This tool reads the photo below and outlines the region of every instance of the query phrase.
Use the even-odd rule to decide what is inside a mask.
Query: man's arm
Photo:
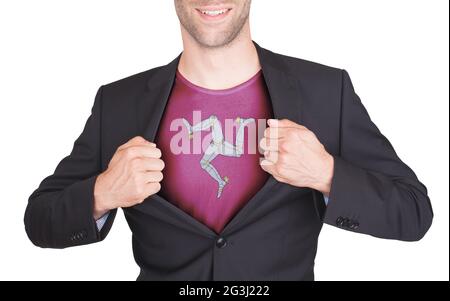
[[[111,211],[106,222],[101,231],[98,231],[93,215],[93,196],[94,186],[97,176],[101,171],[101,127],[102,87],[97,93],[90,115],[81,134],[75,142],[71,153],[58,164],[53,174],[44,179],[29,198],[24,219],[26,232],[31,241],[36,245],[41,247],[62,248],[96,242],[105,238],[112,224],[116,210]]]
[[[274,176],[278,181],[298,187],[309,187],[315,192],[321,192],[327,205],[324,216],[324,222],[349,230],[372,235],[377,237],[409,241],[420,240],[431,226],[433,214],[426,187],[419,181],[413,171],[399,159],[390,143],[380,132],[370,118],[366,110],[354,90],[347,71],[342,70],[341,108],[340,117],[340,144],[338,153],[331,155],[312,131],[305,127],[287,119],[277,120],[268,120],[269,126],[259,144],[264,151],[264,159],[259,163],[263,169]]]
[[[341,125],[340,149],[339,154],[334,155],[334,172],[329,196],[330,200],[325,213],[324,222],[346,229],[383,238],[413,241],[421,239],[428,230],[432,223],[433,213],[426,187],[419,181],[415,174],[397,155],[393,147],[388,140],[371,120],[359,97],[355,92],[348,73],[343,69],[342,74]]]

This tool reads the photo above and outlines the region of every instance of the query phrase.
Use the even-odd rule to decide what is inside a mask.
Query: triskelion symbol
[[[201,168],[205,170],[214,180],[216,180],[219,186],[217,195],[217,199],[221,197],[225,185],[229,182],[229,178],[225,176],[222,178],[216,168],[210,163],[219,155],[231,157],[241,157],[243,150],[244,129],[246,125],[252,122],[256,122],[254,118],[250,118],[244,119],[239,117],[234,120],[238,125],[238,127],[235,145],[225,141],[220,122],[215,114],[210,116],[210,117],[192,126],[191,126],[187,120],[183,118],[182,121],[188,130],[190,139],[192,139],[194,132],[203,131],[211,128],[212,132],[212,139],[210,144],[205,151],[204,155],[200,161]]]

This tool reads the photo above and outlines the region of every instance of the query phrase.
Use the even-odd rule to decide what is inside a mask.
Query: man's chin
[[[220,48],[224,47],[228,45],[232,42],[233,39],[228,38],[224,38],[225,34],[219,34],[221,35],[216,35],[212,37],[199,37],[195,38],[196,41],[201,47],[214,49],[215,48]]]

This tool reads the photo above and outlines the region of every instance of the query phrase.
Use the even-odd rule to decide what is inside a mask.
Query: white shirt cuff
[[[324,200],[326,205],[328,205],[329,198],[324,195],[323,194]]]
[[[109,215],[109,212],[108,212],[105,214],[97,220],[96,219],[96,223],[98,231],[102,231],[101,230],[103,227]]]

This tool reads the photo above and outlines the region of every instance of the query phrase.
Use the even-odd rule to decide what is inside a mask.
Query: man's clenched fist
[[[265,130],[264,137],[260,142],[260,146],[264,151],[264,160],[261,161],[261,167],[279,181],[298,187],[307,187],[315,189],[321,192],[328,197],[330,192],[334,169],[334,157],[327,152],[314,133],[305,127],[287,119],[277,120],[269,120],[269,127]]]
[[[164,167],[164,163],[161,159],[161,151],[152,143],[139,136],[137,136],[121,146],[117,149],[110,162],[106,171],[98,176],[94,188],[94,217],[96,220],[110,210],[122,207],[129,207],[141,203],[148,197],[158,192],[161,187],[160,182],[163,178],[162,171]]]

